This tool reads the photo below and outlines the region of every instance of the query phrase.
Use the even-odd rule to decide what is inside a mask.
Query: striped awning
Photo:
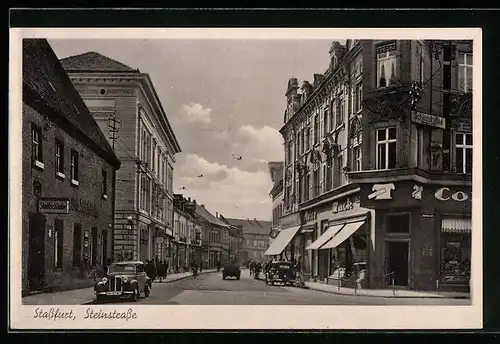
[[[472,222],[470,218],[444,218],[446,219],[442,219],[442,232],[453,233],[471,233],[472,227]]]

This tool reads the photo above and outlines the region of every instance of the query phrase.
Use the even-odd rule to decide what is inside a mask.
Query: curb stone
[[[326,290],[307,286],[307,289],[312,290],[318,291],[326,293],[339,295],[346,296],[358,296],[362,297],[383,298],[389,298],[395,299],[393,298],[410,299],[470,299],[470,295],[469,297],[465,296],[453,296],[449,297],[445,296],[434,296],[436,295],[430,296],[397,296],[399,295],[392,296],[378,295],[360,294],[354,293],[350,294],[337,292],[332,290]]]

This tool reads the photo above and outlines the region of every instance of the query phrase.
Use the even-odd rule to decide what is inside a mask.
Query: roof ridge
[[[95,51],[87,51],[87,52],[75,55],[64,57],[66,58],[61,58],[59,61],[62,63],[78,58],[85,56],[90,56],[92,55],[107,59],[108,60],[121,66],[130,71],[135,71],[140,72],[139,69],[133,68],[126,64],[108,56]]]

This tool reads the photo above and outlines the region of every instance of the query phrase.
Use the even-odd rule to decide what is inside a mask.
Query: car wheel
[[[140,295],[139,289],[137,288],[132,295],[132,301],[136,302],[138,299]]]
[[[96,295],[96,300],[99,304],[100,303],[104,301],[104,299],[103,295]]]
[[[150,291],[148,286],[145,286],[144,292],[144,296],[147,297],[150,295]]]

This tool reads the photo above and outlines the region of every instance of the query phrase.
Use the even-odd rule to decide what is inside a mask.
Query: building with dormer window
[[[284,202],[281,231],[269,249],[274,254],[279,254],[289,247],[293,259],[299,259],[307,278],[322,282],[367,288],[394,287],[432,291],[438,288],[468,288],[470,275],[472,136],[472,43],[467,41],[347,40],[345,46],[334,41],[330,50],[331,64],[322,77],[314,76],[314,83],[303,82],[301,88],[296,78],[289,79],[285,95],[287,100],[282,132],[285,142],[285,156],[283,190]]]

